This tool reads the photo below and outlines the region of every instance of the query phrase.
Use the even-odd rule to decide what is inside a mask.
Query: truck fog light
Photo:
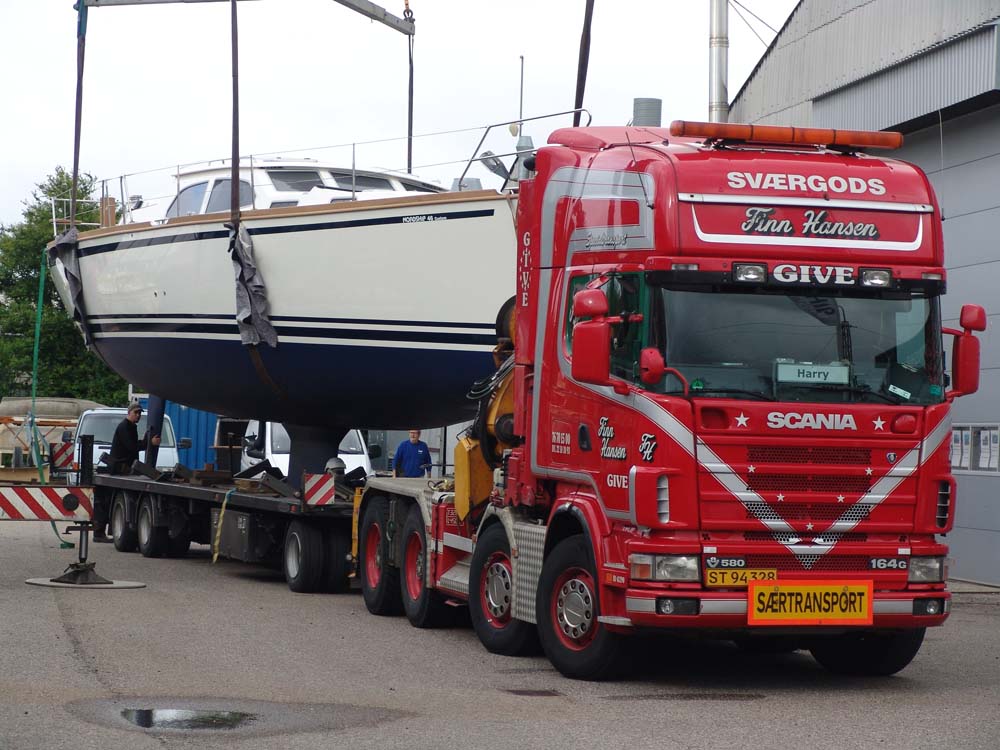
[[[861,282],[863,286],[886,288],[890,286],[892,278],[890,269],[861,269]]]
[[[767,270],[765,264],[747,264],[734,264],[734,279],[739,282],[756,283],[761,283],[766,280]]]
[[[909,565],[908,582],[913,583],[939,583],[945,580],[947,569],[944,557],[911,557]]]
[[[672,263],[672,270],[677,271],[699,271],[699,264],[695,263]]]
[[[657,610],[659,614],[668,615],[694,615],[698,614],[699,608],[697,599],[683,598],[662,598],[657,600]]]
[[[913,615],[924,615],[933,616],[942,614],[944,610],[944,602],[940,599],[919,599],[914,601],[913,606]]]

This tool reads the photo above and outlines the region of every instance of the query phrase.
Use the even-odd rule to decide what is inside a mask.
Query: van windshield
[[[115,430],[126,416],[125,412],[110,412],[108,413],[93,413],[84,416],[81,424],[77,431],[78,435],[89,434],[93,435],[95,445],[111,445]],[[162,430],[160,447],[173,448],[176,444],[171,422],[165,417]],[[147,416],[143,413],[137,425],[138,434],[140,439],[144,436],[147,428]]]
[[[281,423],[272,423],[271,442],[271,454],[290,454],[290,436]],[[350,430],[340,443],[338,452],[342,454],[364,454],[364,450],[358,430]]]

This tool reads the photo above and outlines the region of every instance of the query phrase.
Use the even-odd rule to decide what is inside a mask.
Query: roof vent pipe
[[[710,87],[709,100],[709,122],[728,122],[729,107],[728,102],[728,0],[710,0],[710,38],[709,83]]]
[[[633,111],[632,124],[635,126],[661,127],[661,120],[662,100],[657,98],[634,98],[633,103]]]

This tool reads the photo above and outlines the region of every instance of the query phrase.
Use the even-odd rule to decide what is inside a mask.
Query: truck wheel
[[[114,495],[111,512],[111,529],[114,546],[118,552],[136,552],[138,545],[137,534],[135,528],[129,528],[127,521],[127,501],[125,493],[119,491]]]
[[[592,554],[586,539],[581,533],[559,542],[544,562],[537,590],[536,611],[539,635],[544,651],[554,666],[566,677],[590,680],[607,679],[620,663],[623,652],[623,637],[606,629],[598,620],[600,605]]]
[[[318,527],[298,520],[290,522],[286,532],[283,550],[283,567],[286,581],[293,592],[302,593],[310,593],[318,590],[323,580],[325,569],[324,541],[322,532]]]
[[[330,593],[343,593],[348,591],[350,587],[351,559],[350,560],[352,542],[350,524],[333,524],[324,530],[324,538],[326,549],[326,569],[323,590]]]
[[[485,530],[477,541],[471,563],[469,586],[469,612],[473,627],[481,643],[489,652],[509,656],[515,656],[538,651],[537,631],[533,624],[512,618],[513,578],[509,544],[506,531],[501,524],[494,524]]]
[[[146,495],[140,501],[137,517],[137,538],[139,552],[145,557],[162,557],[166,551],[168,539],[168,530],[164,527],[153,526],[154,515],[152,498]]]
[[[427,587],[426,580],[428,557],[425,525],[420,509],[414,504],[410,510],[403,528],[403,557],[401,574],[402,582],[401,589],[403,609],[411,624],[419,628],[429,628],[441,626],[447,619],[446,605],[438,591]]]
[[[387,530],[389,511],[388,499],[381,497],[375,497],[368,503],[359,530],[359,565],[362,582],[363,597],[367,608],[371,613],[378,615],[398,615],[402,608],[399,570],[386,562]]]
[[[818,640],[812,644],[810,650],[814,658],[827,670],[836,674],[871,676],[888,676],[900,671],[910,663],[919,650],[925,635],[925,627],[890,633],[866,632],[849,634],[826,640]]]

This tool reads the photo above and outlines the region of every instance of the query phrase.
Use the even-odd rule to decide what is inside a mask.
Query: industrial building
[[[1000,0],[801,0],[731,104],[729,120],[734,122],[874,130],[895,130],[905,133],[904,147],[890,155],[917,164],[928,174],[937,194],[944,219],[944,235],[948,280],[942,311],[945,326],[956,327],[962,303],[980,303],[988,313],[988,329],[982,336],[982,373],[979,393],[954,402],[952,461],[958,485],[956,523],[948,538],[953,559],[951,575],[960,579],[1000,585],[1000,333],[1000,95]]]

